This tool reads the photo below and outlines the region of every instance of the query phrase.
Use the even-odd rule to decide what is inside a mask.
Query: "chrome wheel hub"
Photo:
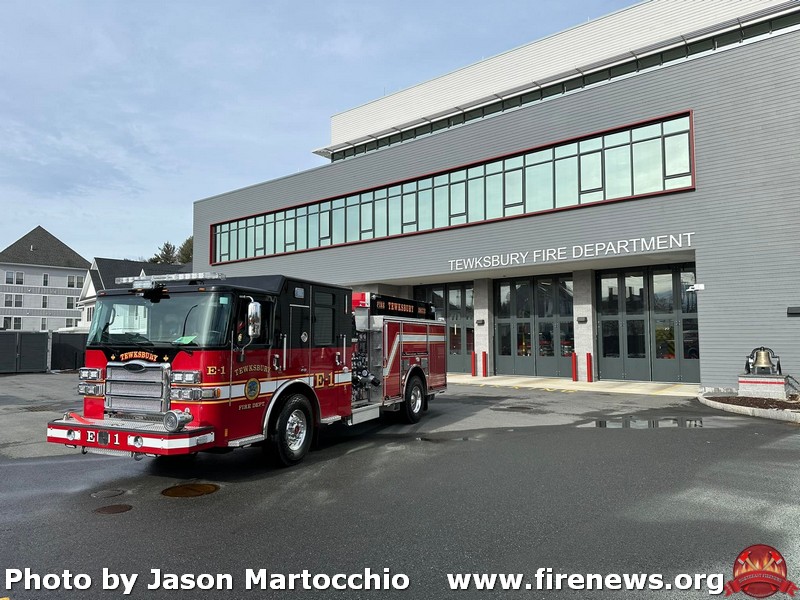
[[[289,450],[296,451],[302,447],[307,435],[308,429],[308,425],[305,413],[301,410],[297,409],[292,412],[287,420],[286,429],[286,439]]]
[[[423,399],[422,395],[422,391],[417,385],[411,390],[410,401],[410,407],[413,413],[417,413],[421,410],[422,406]]]

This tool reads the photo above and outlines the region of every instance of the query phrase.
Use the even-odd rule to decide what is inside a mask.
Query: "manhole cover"
[[[189,483],[187,484],[180,484],[166,489],[162,491],[162,495],[169,497],[176,497],[180,498],[195,497],[211,494],[215,492],[219,489],[219,486],[215,484],[203,483]]]
[[[118,504],[114,505],[110,505],[98,508],[94,510],[95,513],[102,514],[117,514],[121,513],[126,512],[132,509],[132,506],[128,504]]]
[[[92,493],[90,497],[101,499],[112,498],[124,494],[124,490],[112,489],[108,490],[102,490]]]

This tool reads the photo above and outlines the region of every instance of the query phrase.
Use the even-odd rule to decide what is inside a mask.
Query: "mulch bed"
[[[728,404],[755,408],[789,410],[800,410],[800,397],[796,396],[790,396],[790,401],[753,397],[727,396],[707,396],[711,400]]]

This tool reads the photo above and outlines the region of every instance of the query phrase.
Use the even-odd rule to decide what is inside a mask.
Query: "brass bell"
[[[744,366],[745,370],[745,374],[776,374],[781,375],[782,371],[780,359],[771,348],[761,347],[753,349],[747,358]],[[777,364],[773,363],[774,358]]]
[[[756,351],[755,359],[753,363],[753,367],[756,371],[756,373],[772,373],[774,366],[770,356],[770,352],[763,348]]]

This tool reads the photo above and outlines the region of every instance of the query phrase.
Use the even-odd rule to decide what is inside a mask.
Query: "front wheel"
[[[412,424],[420,421],[423,412],[425,393],[424,384],[418,376],[414,376],[409,379],[407,383],[402,413],[405,421]]]
[[[281,409],[276,422],[274,435],[269,450],[274,462],[281,467],[293,466],[303,460],[310,448],[313,435],[313,414],[309,400],[303,394],[295,394],[288,399]]]

